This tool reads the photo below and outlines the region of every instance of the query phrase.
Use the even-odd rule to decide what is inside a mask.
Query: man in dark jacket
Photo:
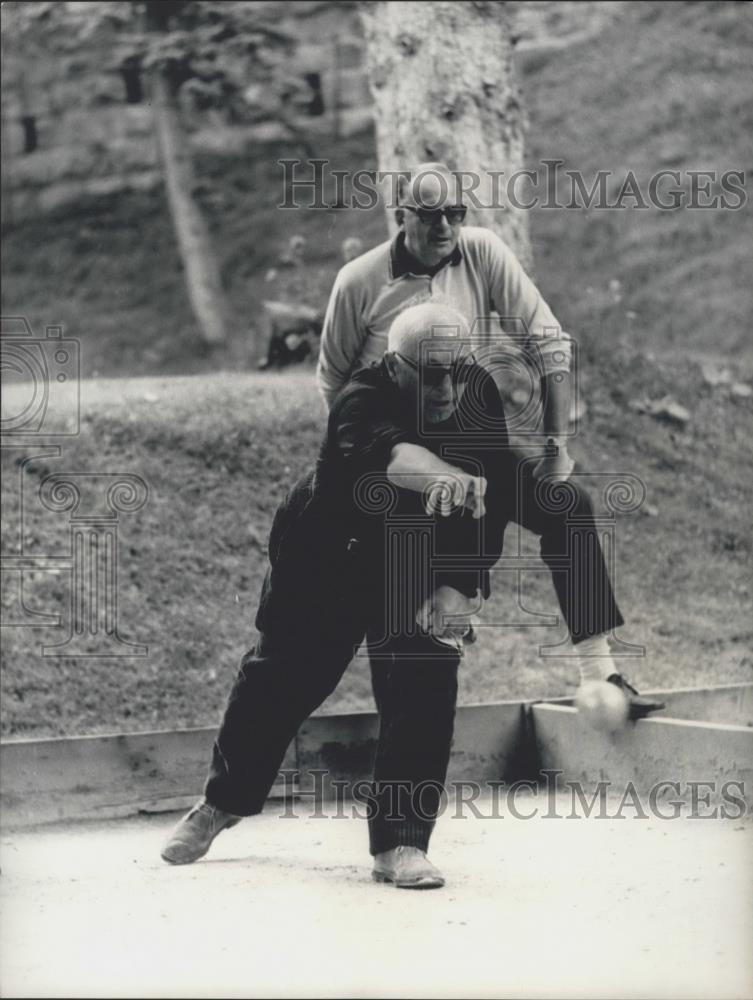
[[[557,503],[548,506],[530,473],[523,477],[508,444],[503,405],[492,377],[472,359],[464,318],[445,304],[426,303],[406,309],[392,325],[383,362],[357,373],[335,399],[315,471],[298,482],[276,513],[269,541],[269,566],[257,613],[258,643],[243,659],[214,748],[205,797],[178,825],[161,855],[170,863],[189,863],[204,855],[219,831],[261,811],[288,746],[301,724],[335,688],[359,644],[367,636],[380,726],[368,827],[375,879],[411,888],[442,886],[443,878],[426,856],[449,760],[462,647],[489,592],[489,571],[501,554],[505,525],[512,519],[541,535],[542,557],[551,568],[559,602],[574,643],[604,635],[623,622],[612,593],[587,497],[575,488],[568,515],[594,528],[571,573],[561,571],[569,544],[567,517]]]

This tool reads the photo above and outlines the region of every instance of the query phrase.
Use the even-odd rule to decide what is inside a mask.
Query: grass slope
[[[5,314],[23,312],[37,325],[64,322],[69,335],[80,336],[85,374],[198,375],[190,378],[94,379],[83,384],[83,426],[58,460],[48,457],[25,468],[24,552],[64,553],[69,535],[66,516],[43,514],[33,493],[46,472],[60,469],[138,472],[150,486],[149,503],[120,522],[120,621],[123,637],[150,645],[146,659],[56,660],[39,656],[41,643],[60,641],[53,629],[4,629],[3,734],[20,736],[211,724],[217,720],[240,656],[253,639],[253,615],[265,564],[266,533],[275,507],[294,478],[310,464],[322,432],[323,415],[308,368],[288,375],[245,373],[257,350],[249,331],[260,300],[284,292],[287,276],[266,283],[266,270],[293,231],[307,235],[309,265],[295,294],[311,300],[327,296],[342,239],[354,232],[370,244],[384,236],[380,213],[278,212],[278,155],[296,150],[258,150],[241,163],[204,159],[207,205],[222,251],[234,325],[232,344],[221,354],[203,354],[186,303],[161,194],[136,194],[80,207],[11,232],[6,239]],[[646,644],[648,657],[630,661],[629,672],[644,686],[750,679],[750,521],[746,506],[753,465],[750,448],[751,402],[704,383],[697,361],[711,352],[749,379],[753,366],[745,338],[751,311],[744,212],[538,212],[531,213],[539,282],[564,324],[578,335],[588,416],[574,449],[591,471],[627,471],[644,479],[654,514],[619,517],[617,592],[626,616],[625,640]],[[748,35],[743,4],[626,4],[595,42],[521,60],[531,121],[530,161],[556,156],[588,177],[600,168],[648,174],[656,166],[749,168],[744,136],[750,133]],[[491,629],[465,658],[461,694],[463,701],[563,693],[577,680],[568,660],[541,661],[536,652],[558,629]],[[31,608],[68,615],[68,578],[30,573],[25,593]],[[5,451],[3,553],[18,551],[18,455]],[[672,394],[693,413],[685,430],[632,411],[631,399]],[[370,703],[366,665],[357,658],[326,709],[366,708]],[[319,151],[341,169],[374,162],[370,136],[360,136]],[[523,607],[554,612],[553,592],[544,572],[523,577]],[[502,577],[487,611],[487,621],[516,613],[512,580]],[[608,287],[614,277],[621,281],[620,302]]]
[[[690,186],[686,170],[744,170],[749,179],[752,165],[748,137],[753,129],[753,66],[748,56],[753,40],[753,21],[741,3],[628,3],[618,8],[610,26],[596,40],[545,56],[541,52],[524,58],[524,84],[531,121],[528,159],[534,167],[544,158],[564,160],[562,170],[581,170],[589,188],[599,170],[613,171],[612,191],[632,169],[645,193],[651,176],[661,169],[682,171],[686,194]],[[749,263],[752,250],[750,204],[737,211],[698,209],[671,211],[648,209],[554,211],[542,208],[533,213],[533,236],[538,273],[560,320],[574,330],[599,363],[609,353],[616,337],[626,336],[632,344],[671,356],[708,352],[753,356],[750,328],[753,300]],[[609,281],[620,280],[622,300],[616,304],[609,292]]]

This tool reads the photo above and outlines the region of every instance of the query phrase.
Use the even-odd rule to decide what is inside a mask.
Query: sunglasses
[[[462,205],[449,207],[441,209],[434,209],[420,208],[407,205],[404,205],[403,208],[415,213],[423,224],[431,226],[437,224],[443,216],[447,221],[449,225],[457,225],[463,222],[467,213],[467,207]]]
[[[472,370],[476,363],[475,356],[467,355],[451,366],[430,363],[422,365],[406,357],[399,352],[394,352],[402,361],[418,372],[425,385],[435,387],[439,385],[449,376],[455,384],[465,384],[471,377]]]

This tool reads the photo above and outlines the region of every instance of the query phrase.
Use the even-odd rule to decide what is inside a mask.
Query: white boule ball
[[[589,681],[582,684],[577,693],[575,703],[580,714],[590,727],[601,732],[614,733],[625,727],[629,714],[629,702],[625,693],[617,686],[607,681]]]

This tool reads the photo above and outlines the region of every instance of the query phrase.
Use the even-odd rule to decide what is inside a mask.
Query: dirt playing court
[[[414,893],[371,883],[364,820],[336,818],[328,805],[328,818],[281,818],[282,805],[270,804],[265,814],[221,835],[207,859],[189,867],[171,868],[159,861],[159,847],[176,816],[52,826],[7,834],[2,843],[2,996],[134,997],[265,996],[348,997],[442,996],[743,998],[753,994],[752,819],[636,819],[628,806],[621,818],[573,818],[570,799],[557,799],[556,818],[544,818],[548,802],[528,794],[516,798],[519,814],[539,812],[532,820],[515,819],[503,803],[496,818],[442,816],[430,855],[448,878],[444,890]],[[479,804],[483,816],[493,812],[488,800]]]

